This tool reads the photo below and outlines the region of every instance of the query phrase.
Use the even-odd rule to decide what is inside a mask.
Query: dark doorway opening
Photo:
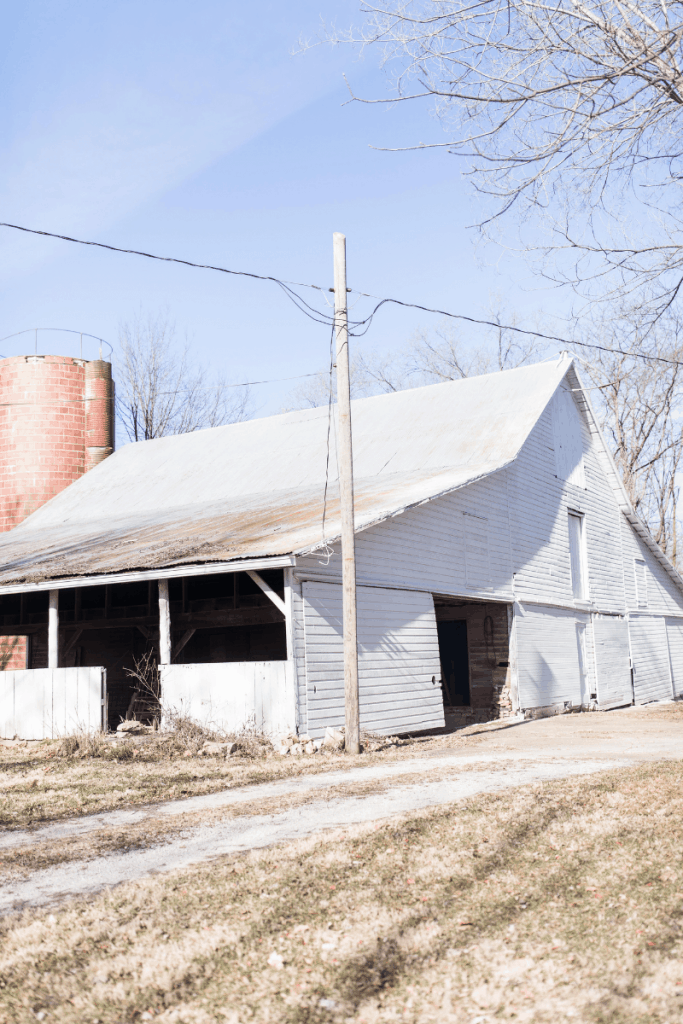
[[[470,690],[467,624],[466,620],[437,621],[437,628],[444,700],[444,705],[448,707],[470,706]]]

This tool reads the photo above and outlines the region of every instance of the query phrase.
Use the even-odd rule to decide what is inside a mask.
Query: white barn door
[[[361,727],[384,734],[424,730],[444,726],[437,629],[432,595],[426,593],[360,586],[357,591],[358,619],[360,717]],[[327,726],[344,725],[344,690],[342,622],[342,588],[337,584],[303,582],[306,659],[308,734],[320,737]]]
[[[557,609],[521,607],[516,613],[517,655],[520,705],[522,709],[546,707],[566,703],[576,706],[582,704],[582,675],[581,656],[584,656],[584,677],[589,689],[592,684],[592,674],[588,662],[588,651],[580,648],[580,641],[590,639],[579,634],[576,625],[587,625],[587,616],[579,617],[574,613]]]
[[[640,704],[663,699],[670,698],[672,693],[666,625],[664,619],[645,616],[633,616],[629,622],[629,629],[634,676],[634,687],[635,703]]]
[[[631,704],[632,694],[628,626],[626,618],[615,616],[596,615],[593,620],[597,682],[597,695],[600,708],[604,709]]]
[[[683,620],[679,619],[669,618],[666,621],[666,626],[674,694],[677,698],[683,695]]]

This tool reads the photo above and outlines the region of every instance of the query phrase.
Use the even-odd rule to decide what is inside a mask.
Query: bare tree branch
[[[230,388],[222,378],[211,380],[205,369],[193,361],[188,346],[178,347],[175,338],[175,326],[167,316],[140,315],[120,327],[119,336],[120,359],[116,369],[117,389],[117,411],[130,441],[146,440],[240,421],[248,418],[250,413],[250,393],[248,387]]]

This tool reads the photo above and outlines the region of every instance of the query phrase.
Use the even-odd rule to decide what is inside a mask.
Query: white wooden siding
[[[362,727],[385,734],[423,730],[442,726],[444,721],[436,624],[433,601],[430,595],[409,591],[358,587],[358,630],[360,717]],[[344,724],[344,693],[341,585],[303,582],[308,698],[307,732],[314,737],[321,736],[327,726]]]
[[[518,680],[520,705],[523,709],[548,706],[570,702],[574,706],[581,705],[581,681],[576,626],[577,622],[587,622],[586,617],[577,616],[571,612],[555,609],[526,607],[521,609],[517,605],[515,612]],[[589,675],[589,687],[593,683]]]
[[[668,643],[674,695],[680,698],[683,694],[683,619],[666,618],[666,628]]]
[[[582,488],[587,487],[584,469],[582,425],[579,412],[565,382],[556,392],[551,407],[556,475],[559,479]]]
[[[0,736],[27,739],[56,738],[81,731],[92,732],[103,729],[106,704],[106,670],[101,667],[66,667],[54,669],[19,670],[0,672]]]
[[[489,553],[489,539],[488,522],[486,518],[466,512],[463,514],[466,574],[467,588],[472,590],[491,589],[491,579]]]
[[[639,704],[672,697],[672,691],[665,619],[646,616],[631,616],[629,622],[629,632],[634,675],[634,687],[635,703]]]
[[[598,704],[603,709],[630,704],[632,700],[632,691],[629,647],[628,624],[625,617],[598,615],[593,618],[593,628],[595,648]]]
[[[638,596],[636,592],[636,578],[633,560],[639,560],[645,563],[645,575],[647,598],[647,607],[649,611],[665,615],[683,611],[683,594],[649,549],[636,533],[626,519],[622,516],[622,541],[624,557],[624,584],[627,609],[634,610],[638,608]]]
[[[447,595],[466,595],[471,598],[510,600],[511,570],[506,478],[504,471],[397,516],[356,535],[357,579],[359,583],[391,587],[397,586]],[[481,588],[468,586],[466,568],[464,511],[488,521],[489,583]],[[330,565],[323,565],[320,558],[313,556],[297,559],[297,572],[333,581],[341,579],[341,562],[338,541]]]

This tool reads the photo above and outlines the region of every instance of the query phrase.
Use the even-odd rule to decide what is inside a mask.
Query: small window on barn
[[[555,471],[558,479],[585,489],[586,483],[584,466],[582,426],[579,412],[570,391],[562,386],[554,396],[552,407],[553,439],[555,456]]]
[[[636,591],[636,595],[638,607],[647,607],[647,585],[646,564],[643,559],[634,559]]]
[[[573,597],[578,600],[587,599],[588,595],[586,567],[584,519],[583,515],[573,512],[568,513],[568,525],[571,577]]]
[[[465,540],[465,550],[466,584],[469,589],[490,589],[491,585],[489,553],[488,520],[470,513],[463,513]]]

